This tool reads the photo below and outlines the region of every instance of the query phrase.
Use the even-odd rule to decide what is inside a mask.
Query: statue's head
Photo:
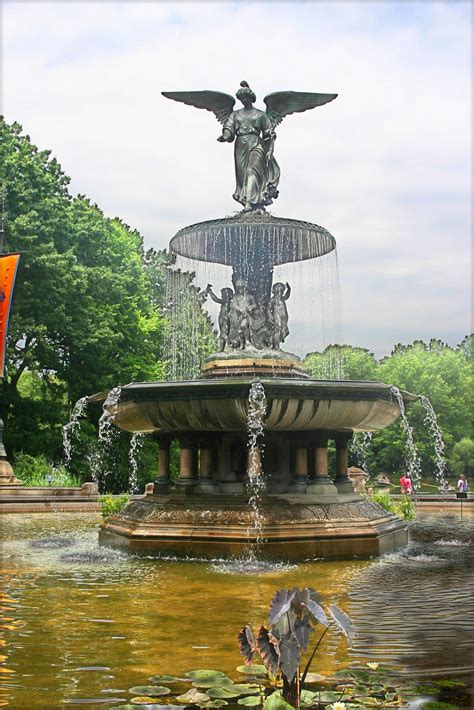
[[[280,282],[273,284],[272,290],[274,295],[277,296],[283,296],[284,293],[286,288],[284,284]]]
[[[236,98],[242,102],[244,106],[248,106],[253,104],[256,100],[256,95],[251,89],[246,81],[242,81],[240,84],[240,87],[236,94]]]
[[[222,300],[226,303],[228,303],[232,300],[233,296],[233,292],[231,288],[225,288],[221,289],[221,296]]]
[[[244,279],[238,279],[235,283],[235,289],[237,294],[242,294],[246,292],[247,290],[248,285],[246,280]]]

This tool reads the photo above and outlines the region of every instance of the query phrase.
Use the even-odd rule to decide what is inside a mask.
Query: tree
[[[3,148],[3,178],[5,201],[5,235],[8,248],[22,252],[12,310],[7,347],[7,366],[1,394],[1,409],[4,420],[13,415],[7,427],[8,444],[29,449],[31,428],[25,430],[25,414],[32,404],[40,418],[37,427],[55,430],[56,454],[60,446],[59,423],[65,423],[67,410],[78,397],[137,379],[160,379],[164,370],[158,356],[162,346],[163,316],[149,296],[149,278],[145,268],[141,236],[118,219],[109,219],[83,196],[72,199],[68,191],[69,180],[49,151],[39,151],[16,123],[9,125],[0,118],[0,132]],[[35,395],[20,381],[25,378],[39,378]],[[38,396],[38,387],[48,394],[49,408],[47,413]]]
[[[454,471],[458,474],[464,473],[469,476],[474,475],[474,442],[472,439],[465,437],[456,443],[453,448],[451,459],[451,464]]]
[[[305,359],[305,368],[315,379],[330,379],[334,377],[334,373],[341,373],[342,379],[351,380],[373,380],[377,379],[377,372],[378,364],[373,354],[366,349],[347,345],[330,345],[322,353],[316,352],[309,353]]]

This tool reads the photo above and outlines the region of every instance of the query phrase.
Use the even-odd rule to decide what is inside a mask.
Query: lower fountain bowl
[[[101,544],[143,555],[212,559],[243,557],[253,550],[258,559],[293,561],[333,558],[371,557],[390,552],[407,544],[407,524],[375,503],[355,494],[335,495],[330,501],[322,502],[315,496],[282,495],[264,497],[259,507],[260,526],[257,533],[252,511],[245,496],[195,496],[182,493],[165,496],[151,495],[129,503],[121,514],[110,517],[101,527],[98,540]]]

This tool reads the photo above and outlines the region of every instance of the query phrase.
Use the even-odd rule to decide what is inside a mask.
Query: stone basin
[[[247,426],[248,395],[253,379],[242,377],[171,382],[132,383],[121,388],[118,402],[109,397],[104,404],[104,408],[116,426],[129,432],[158,433],[193,431],[198,432],[245,431]],[[304,380],[275,378],[259,378],[265,389],[267,403],[265,431],[376,431],[391,425],[400,414],[399,406],[388,385],[379,382],[353,381]],[[413,394],[402,392],[405,403],[416,400]]]

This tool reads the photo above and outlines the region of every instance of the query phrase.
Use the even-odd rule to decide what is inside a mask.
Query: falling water
[[[249,559],[253,561],[263,540],[262,530],[263,522],[260,506],[262,495],[265,489],[265,481],[262,466],[264,425],[266,410],[266,399],[264,387],[258,380],[252,383],[249,393],[247,420],[248,446],[248,480],[247,487],[249,495],[249,504],[251,508],[253,521],[252,527],[248,531],[248,535],[254,535],[256,542],[255,547],[250,545]]]
[[[73,442],[79,433],[80,427],[80,418],[84,415],[88,401],[88,397],[82,397],[74,405],[70,419],[68,423],[62,427],[62,438],[64,454],[64,463],[66,467],[70,465],[73,451]]]
[[[440,485],[444,488],[448,486],[447,464],[444,454],[445,444],[443,440],[442,433],[438,424],[436,414],[430,401],[426,396],[422,395],[420,398],[420,402],[425,411],[424,421],[429,427],[433,441],[435,455],[436,469],[436,477]]]
[[[370,449],[373,437],[373,432],[356,432],[353,437],[350,444],[350,451],[354,457],[359,467],[368,474],[370,473],[367,461],[367,454]]]
[[[421,469],[420,458],[414,443],[413,434],[413,429],[410,425],[406,416],[404,400],[398,387],[392,386],[390,388],[391,393],[397,401],[400,411],[402,425],[406,435],[407,443],[406,445],[408,453],[407,460],[408,471],[411,477],[415,489],[419,488],[421,477]]]
[[[166,335],[165,339],[166,347],[165,357],[166,367],[166,376],[173,380],[187,380],[196,378],[199,374],[201,361],[209,353],[217,350],[217,343],[211,319],[206,311],[202,307],[207,295],[194,282],[196,272],[183,270],[178,267],[176,258],[167,269],[166,290],[165,325]]]
[[[134,433],[130,439],[129,456],[130,473],[129,474],[129,492],[131,495],[138,493],[138,475],[139,455],[145,440],[145,435],[140,433]]]
[[[112,424],[113,414],[113,408],[118,404],[121,393],[121,387],[114,387],[108,394],[103,406],[104,411],[99,420],[98,435],[97,444],[92,446],[87,457],[91,472],[92,478],[103,492],[105,488],[106,481],[109,471],[107,462],[114,447],[114,440],[118,435],[118,429]]]

